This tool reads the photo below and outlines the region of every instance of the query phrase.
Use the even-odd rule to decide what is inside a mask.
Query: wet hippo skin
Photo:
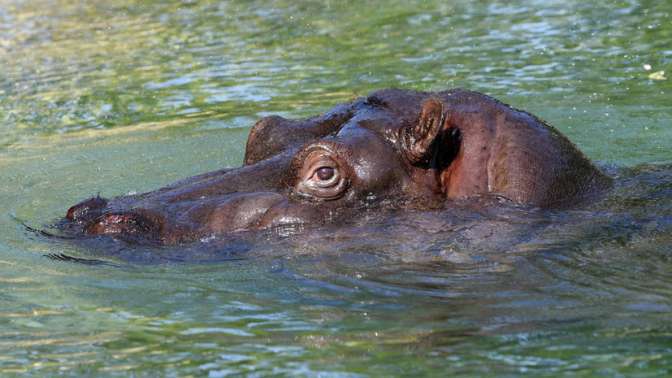
[[[419,92],[406,90],[386,89],[335,107],[321,116],[300,120],[291,120],[276,116],[262,118],[250,129],[243,167],[216,171],[189,178],[152,192],[110,199],[90,198],[70,208],[63,223],[64,227],[78,235],[110,235],[119,239],[165,244],[175,244],[242,230],[255,230],[294,224],[322,224],[354,217],[361,212],[379,209],[440,209],[446,202],[486,196],[499,196],[516,203],[545,208],[570,206],[587,199],[609,187],[610,179],[601,173],[572,143],[555,129],[529,113],[515,109],[483,94],[459,89],[440,92]]]

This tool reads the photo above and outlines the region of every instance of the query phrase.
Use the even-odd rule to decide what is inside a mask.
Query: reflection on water
[[[146,375],[161,374],[223,376],[229,374],[324,375],[499,374],[653,374],[669,371],[672,303],[672,180],[670,80],[649,80],[651,71],[670,70],[671,7],[665,2],[638,0],[596,3],[572,1],[476,2],[255,2],[165,1],[161,2],[40,0],[31,2],[0,0],[0,375],[56,375]],[[340,227],[243,234],[180,249],[134,248],[108,240],[103,249],[52,240],[27,231],[21,222],[37,227],[61,216],[69,204],[100,192],[104,197],[146,191],[190,175],[240,163],[248,127],[262,115],[308,116],[372,90],[390,86],[434,90],[462,86],[486,92],[547,119],[574,140],[591,158],[604,162],[617,185],[607,197],[587,207],[549,212],[506,206],[481,210],[477,204],[456,204],[441,212],[369,214]]]

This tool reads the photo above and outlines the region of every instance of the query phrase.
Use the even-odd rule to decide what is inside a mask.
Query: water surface
[[[0,375],[130,375],[220,376],[235,374],[326,376],[435,375],[664,375],[672,370],[672,117],[672,79],[654,80],[659,70],[672,77],[672,5],[663,1],[524,1],[519,3],[462,1],[308,2],[297,1],[249,2],[0,0]],[[108,255],[27,232],[22,222],[38,227],[62,216],[69,205],[94,194],[112,196],[149,190],[187,176],[241,163],[246,134],[254,120],[269,113],[302,118],[376,89],[391,87],[436,90],[459,86],[481,91],[538,115],[557,127],[616,179],[615,189],[599,203],[569,211],[537,212],[512,207],[487,211],[420,212],[397,216],[365,218],[347,227],[283,234],[240,235],[212,249],[156,250],[118,246]],[[63,255],[104,260],[106,264],[88,265],[45,257]]]

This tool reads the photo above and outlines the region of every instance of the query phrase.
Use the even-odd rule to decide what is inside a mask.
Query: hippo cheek
[[[302,227],[305,225],[319,225],[333,221],[339,216],[340,212],[336,209],[332,209],[331,206],[327,206],[323,203],[301,203],[285,199],[268,210],[259,220],[255,226],[260,229],[291,227]]]
[[[248,230],[257,228],[257,224],[267,211],[278,203],[283,201],[284,197],[278,193],[268,192],[255,192],[251,193],[236,193],[226,196],[225,198],[207,202],[194,207],[181,217],[182,222],[190,225],[202,235],[208,234],[213,235],[236,231]]]

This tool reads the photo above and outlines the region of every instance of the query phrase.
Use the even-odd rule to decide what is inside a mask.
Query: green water
[[[672,5],[667,1],[507,1],[263,2],[0,0],[0,375],[178,376],[273,375],[281,376],[506,375],[662,376],[672,374]],[[94,252],[29,233],[20,222],[39,227],[61,217],[70,205],[98,192],[105,197],[149,190],[193,174],[240,164],[249,126],[267,113],[295,117],[312,115],[373,90],[393,86],[428,91],[460,86],[484,92],[548,120],[616,177],[617,187],[605,200],[589,209],[539,215],[541,221],[517,214],[487,218],[499,235],[486,239],[476,223],[460,228],[446,214],[415,214],[363,228],[286,238],[264,234],[248,245],[244,260],[175,263],[168,259],[101,257],[110,264],[91,266],[49,259],[44,255],[64,253],[85,258]],[[124,256],[162,252],[125,249]]]

